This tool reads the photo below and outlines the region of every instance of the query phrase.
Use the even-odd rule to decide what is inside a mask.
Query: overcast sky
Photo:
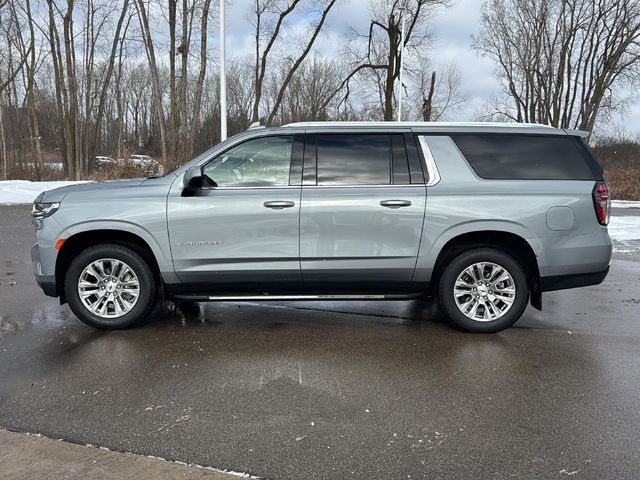
[[[471,47],[471,35],[478,33],[480,10],[483,0],[457,0],[453,7],[439,10],[432,18],[430,28],[435,34],[435,39],[429,54],[435,65],[443,65],[454,62],[461,74],[464,89],[470,97],[466,105],[448,116],[446,120],[473,120],[476,113],[493,95],[501,92],[494,75],[495,67],[491,61],[478,55]],[[347,31],[350,26],[366,31],[369,21],[368,0],[338,0],[338,4],[330,14],[323,32],[316,42],[314,50],[324,56],[330,57],[336,55]],[[253,53],[253,42],[248,14],[251,0],[232,0],[232,4],[227,7],[227,46],[230,56],[238,57]],[[615,123],[626,131],[634,133],[640,131],[640,105],[634,105],[624,118],[616,119]]]

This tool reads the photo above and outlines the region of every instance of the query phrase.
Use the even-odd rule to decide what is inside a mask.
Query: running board
[[[366,300],[381,300],[387,297],[384,295],[258,295],[256,296],[208,296],[209,300],[226,301],[253,300],[345,300],[349,299]]]
[[[346,300],[404,300],[418,298],[423,295],[417,294],[408,295],[404,294],[380,294],[358,295],[341,295],[322,294],[318,295],[224,295],[174,295],[173,297],[180,300],[201,301],[298,301],[321,300],[327,301]]]

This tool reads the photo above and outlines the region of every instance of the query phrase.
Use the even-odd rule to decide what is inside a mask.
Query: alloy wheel
[[[135,306],[140,296],[140,285],[138,277],[133,269],[123,261],[111,258],[102,258],[94,261],[84,268],[79,278],[77,287],[79,296],[84,306],[93,314],[102,318],[118,318],[128,314]]]
[[[454,284],[454,296],[457,307],[466,317],[475,321],[492,321],[504,316],[511,308],[516,298],[516,287],[514,279],[507,269],[497,264],[489,262],[479,262],[468,266],[459,274]]]

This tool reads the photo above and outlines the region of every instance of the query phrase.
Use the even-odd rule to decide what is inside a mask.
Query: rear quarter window
[[[452,138],[478,176],[487,179],[546,180],[594,180],[594,175],[574,139],[568,136],[551,136],[508,134],[452,134]]]

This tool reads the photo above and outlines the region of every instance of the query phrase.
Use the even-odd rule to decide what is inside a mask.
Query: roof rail
[[[356,127],[411,127],[415,128],[426,127],[442,127],[446,128],[473,127],[537,128],[545,128],[552,129],[556,128],[549,125],[529,123],[507,122],[420,122],[404,121],[400,122],[386,121],[310,121],[306,122],[296,122],[283,125],[285,127],[321,127],[325,126],[329,127],[333,126]]]
[[[251,130],[261,128],[266,128],[262,125],[261,125],[259,121],[251,123],[247,130]]]

